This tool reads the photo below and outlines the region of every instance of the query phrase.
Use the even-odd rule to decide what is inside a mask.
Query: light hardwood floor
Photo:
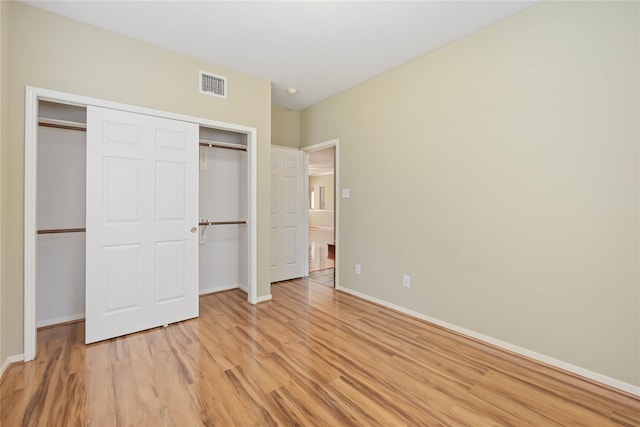
[[[273,300],[253,307],[238,290],[201,297],[200,318],[87,346],[83,344],[84,323],[76,323],[38,331],[38,356],[34,362],[11,365],[3,377],[1,388],[0,426],[195,426],[206,425],[227,426],[298,425],[321,426],[371,425],[396,426],[484,426],[499,425],[528,426],[619,426],[640,425],[640,401],[459,336],[442,329],[306,280],[277,283],[272,288]]]
[[[310,272],[332,268],[335,266],[335,259],[328,257],[328,243],[334,243],[334,233],[333,229],[324,229],[313,227],[309,227],[309,254],[308,259]]]
[[[314,271],[310,272],[308,278],[313,281],[330,287],[335,287],[335,268],[329,268],[327,269]]]

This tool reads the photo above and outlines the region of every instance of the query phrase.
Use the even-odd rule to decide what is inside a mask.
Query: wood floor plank
[[[557,395],[539,387],[535,384],[530,384],[502,374],[496,371],[487,373],[487,379],[491,385],[491,389],[484,388],[484,395],[493,400],[497,394],[504,396],[509,402],[505,401],[504,407],[515,405],[521,408],[525,407],[560,424],[583,425],[581,420],[590,420],[588,421],[602,427],[613,425],[606,414],[598,413],[586,407],[580,402],[571,403],[563,396]],[[480,387],[471,390],[472,394]],[[490,395],[486,396],[488,391]]]
[[[235,290],[200,297],[200,318],[85,346],[83,322],[42,329],[38,333],[38,353],[35,361],[10,365],[0,383],[0,426],[213,426],[328,425],[351,426],[373,425],[392,426],[640,426],[640,400],[522,357],[495,348],[444,329],[307,280],[301,279],[272,285],[273,300],[254,306],[246,303],[246,294]]]

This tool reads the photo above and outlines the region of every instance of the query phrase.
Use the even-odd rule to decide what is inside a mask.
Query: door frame
[[[194,123],[198,125],[247,134],[248,177],[247,224],[249,233],[248,274],[248,301],[252,304],[258,303],[257,290],[257,128],[245,126],[125,104],[40,88],[27,86],[25,90],[25,143],[24,166],[24,314],[24,361],[30,361],[35,358],[36,350],[36,271],[37,201],[36,197],[37,185],[37,146],[38,124],[38,104],[40,100],[56,102],[85,107],[89,105],[181,121]]]
[[[304,206],[303,213],[304,217],[305,239],[301,255],[306,260],[305,265],[305,277],[309,276],[308,266],[309,260],[309,212],[309,184],[308,180],[309,174],[309,153],[331,147],[335,147],[334,160],[334,197],[335,199],[334,212],[335,252],[334,265],[335,263],[334,274],[334,288],[339,290],[339,258],[340,246],[339,242],[340,238],[340,201],[341,197],[340,190],[340,157],[339,153],[340,141],[338,138],[300,148],[303,153],[304,175]]]

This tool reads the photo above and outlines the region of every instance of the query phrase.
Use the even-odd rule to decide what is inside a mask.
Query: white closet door
[[[303,181],[304,173],[302,152],[298,150],[276,147],[272,147],[271,188],[271,282],[286,280],[303,276],[305,260],[301,257],[304,238],[303,213],[301,209],[307,205],[302,203],[303,193]]]
[[[86,304],[86,344],[198,316],[198,129],[195,124],[89,106],[87,110]]]

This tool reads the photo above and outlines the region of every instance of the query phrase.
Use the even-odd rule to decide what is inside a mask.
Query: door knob
[[[193,226],[195,227],[192,227],[190,231],[193,233],[196,233],[197,231],[197,227]]]

